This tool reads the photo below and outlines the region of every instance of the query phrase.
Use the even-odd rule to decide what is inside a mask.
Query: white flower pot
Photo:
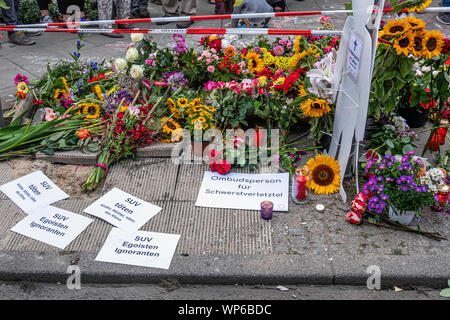
[[[397,222],[403,225],[409,225],[412,221],[415,216],[415,211],[403,211],[397,210],[397,215],[392,208],[393,207],[389,207],[389,219],[392,221]]]

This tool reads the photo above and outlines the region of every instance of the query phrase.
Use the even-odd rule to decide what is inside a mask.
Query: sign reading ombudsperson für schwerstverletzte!
[[[60,200],[70,197],[57,186],[41,171],[36,171],[27,175],[0,186],[0,190],[4,193],[18,206],[27,214],[40,207],[46,206]]]
[[[222,208],[255,210],[260,210],[261,201],[269,201],[274,204],[273,211],[288,211],[289,187],[289,173],[265,174],[254,174],[232,173],[225,175],[221,175],[214,172],[205,172],[196,203],[196,206],[203,207]]]

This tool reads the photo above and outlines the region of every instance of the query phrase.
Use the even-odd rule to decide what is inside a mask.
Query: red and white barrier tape
[[[69,26],[73,27],[80,26],[105,25],[138,23],[175,22],[180,22],[206,20],[213,20],[253,18],[272,18],[277,17],[300,16],[323,15],[348,14],[354,12],[351,10],[328,10],[326,11],[307,11],[285,12],[258,13],[244,14],[207,15],[203,16],[183,16],[163,17],[151,18],[133,19],[111,20],[88,21],[72,22],[43,23],[41,24],[16,25],[2,26],[9,28],[33,28],[58,27]],[[434,7],[425,9],[421,12],[429,13],[450,12],[450,7]],[[384,9],[385,14],[386,13],[392,12],[392,9]]]
[[[5,28],[1,27],[0,31],[48,32],[84,33],[133,33],[156,34],[194,34],[203,35],[214,34],[221,35],[232,34],[239,35],[237,34],[254,35],[292,35],[315,36],[340,36],[343,31],[319,30],[302,30],[280,29],[252,28],[218,28],[196,29],[80,29],[42,28]]]

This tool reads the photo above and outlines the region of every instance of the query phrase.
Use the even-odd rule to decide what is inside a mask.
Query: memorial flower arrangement
[[[417,218],[420,218],[420,213],[423,208],[433,205],[436,201],[430,185],[426,183],[427,180],[426,175],[427,170],[422,160],[416,157],[414,151],[410,151],[401,157],[395,157],[390,155],[386,155],[381,162],[377,163],[372,160],[368,161],[365,168],[365,173],[370,175],[369,181],[364,186],[363,192],[368,198],[368,203],[367,207],[370,212],[379,215],[390,207],[396,215],[400,215],[407,211],[414,211]]]

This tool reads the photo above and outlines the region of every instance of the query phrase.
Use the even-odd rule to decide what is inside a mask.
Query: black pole
[[[3,113],[1,99],[0,101],[0,128],[3,128],[4,126]]]

